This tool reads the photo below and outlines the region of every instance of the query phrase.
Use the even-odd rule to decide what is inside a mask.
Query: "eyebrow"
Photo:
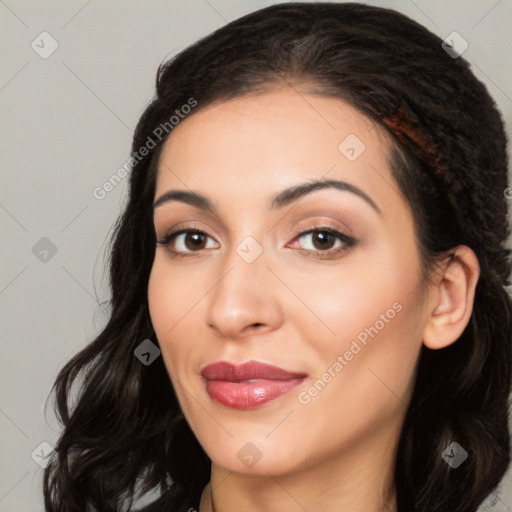
[[[380,215],[382,215],[381,210],[371,198],[364,192],[356,186],[346,182],[337,180],[323,180],[310,183],[300,184],[286,189],[280,192],[272,198],[270,205],[271,209],[276,209],[281,208],[313,192],[324,189],[334,189],[349,192],[364,200],[368,204]],[[209,210],[217,215],[216,209],[207,197],[195,192],[179,190],[171,190],[166,192],[156,200],[153,206],[153,211],[164,204],[173,201],[177,201],[182,202],[203,210]]]

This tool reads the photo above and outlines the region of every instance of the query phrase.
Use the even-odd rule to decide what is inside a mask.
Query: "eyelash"
[[[335,237],[343,243],[343,246],[336,248],[322,251],[303,249],[299,249],[300,253],[320,259],[325,259],[339,255],[347,251],[355,246],[357,242],[355,239],[335,229],[325,226],[313,226],[298,234],[293,240],[297,240],[307,235],[319,232],[326,233]],[[195,228],[183,228],[178,230],[166,233],[161,240],[157,241],[158,244],[165,247],[177,237],[182,234],[199,234],[206,237],[211,238],[205,231]],[[182,258],[191,256],[201,251],[190,251],[186,252],[170,250],[172,257],[178,257]]]

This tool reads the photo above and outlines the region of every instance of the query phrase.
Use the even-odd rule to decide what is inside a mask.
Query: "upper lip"
[[[254,379],[277,380],[287,380],[307,377],[305,373],[290,372],[276,366],[256,361],[249,361],[238,366],[228,362],[220,361],[205,366],[201,371],[201,375],[208,380],[216,380],[232,382],[240,382]]]

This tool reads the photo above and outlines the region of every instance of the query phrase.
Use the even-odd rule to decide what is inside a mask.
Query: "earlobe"
[[[423,333],[423,344],[433,350],[441,349],[455,342],[461,335],[469,322],[472,312],[476,286],[480,272],[478,260],[473,251],[468,246],[458,246],[451,252],[451,256],[444,261],[441,266],[442,270],[437,277],[429,296],[426,322]]]

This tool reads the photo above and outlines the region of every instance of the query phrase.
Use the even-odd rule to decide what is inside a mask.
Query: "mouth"
[[[218,362],[205,366],[201,372],[205,385],[207,393],[214,402],[235,409],[242,410],[255,409],[290,392],[304,382],[308,375],[304,373],[289,372],[279,367],[255,361],[250,361],[238,366],[225,362]]]

